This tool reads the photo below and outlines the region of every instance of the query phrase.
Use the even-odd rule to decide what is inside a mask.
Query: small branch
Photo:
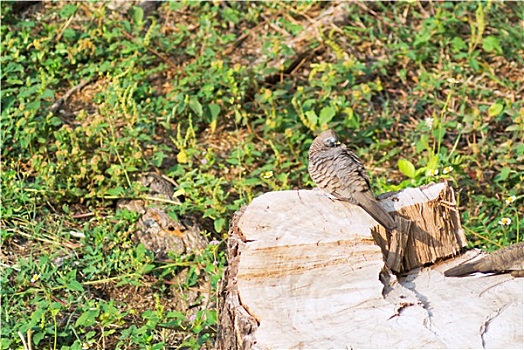
[[[95,213],[91,212],[87,213],[84,213],[74,214],[70,216],[75,219],[91,217],[95,215]]]
[[[51,107],[50,106],[50,111],[55,114],[58,110],[71,96],[73,94],[87,85],[90,81],[91,80],[84,80],[80,82],[80,83],[73,87],[65,93],[62,97],[55,101]]]

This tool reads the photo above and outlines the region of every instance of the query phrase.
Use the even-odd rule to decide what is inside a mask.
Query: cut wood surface
[[[398,278],[383,267],[390,246],[394,246],[381,227],[359,207],[329,199],[323,192],[316,190],[269,192],[257,198],[233,219],[228,246],[228,264],[222,294],[218,349],[356,348],[522,348],[523,330],[523,280],[507,275],[444,278],[443,271],[462,262],[479,252],[471,251],[460,257],[426,268],[415,268]],[[443,182],[418,189],[411,189],[382,196],[381,201],[385,208],[398,218],[410,222],[409,232],[399,233],[409,236],[397,244],[403,266],[420,266],[457,253],[466,242],[458,218],[452,190]]]

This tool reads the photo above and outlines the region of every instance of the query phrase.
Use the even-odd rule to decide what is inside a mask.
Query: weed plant
[[[370,171],[377,194],[448,178],[457,189],[463,224],[472,246],[491,250],[522,240],[524,161],[524,7],[517,2],[385,3],[346,3],[343,23],[324,24],[310,20],[335,4],[327,2],[180,2],[164,2],[155,12],[147,13],[134,3],[118,6],[99,2],[44,2],[18,14],[12,2],[1,2],[1,242],[1,349],[212,348],[217,328],[216,292],[225,266],[224,244],[231,215],[263,192],[313,187],[307,172],[307,150],[316,132],[332,127],[356,151]],[[147,171],[162,173],[176,182],[174,216],[194,219],[211,242],[202,253],[185,255],[171,254],[169,261],[161,261],[133,239],[139,214],[117,209],[116,202],[123,198],[143,198],[146,194],[138,179]],[[84,85],[56,109],[51,106],[69,90],[83,81]],[[301,52],[312,52],[291,71],[285,71]],[[208,288],[196,298],[191,298],[204,280]],[[290,44],[299,36],[302,44]]]

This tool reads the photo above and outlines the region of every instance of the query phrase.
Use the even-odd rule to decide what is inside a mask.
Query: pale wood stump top
[[[376,222],[358,207],[330,199],[319,190],[301,190],[268,193],[255,199],[236,219],[232,226],[229,249],[230,264],[223,294],[220,335],[217,345],[224,349],[246,348],[269,349],[312,348],[316,349],[341,348],[523,348],[523,280],[504,275],[484,277],[445,278],[443,271],[477,254],[474,250],[458,258],[425,268],[414,269],[399,277],[383,271],[385,257],[380,247],[373,242],[372,233],[380,231]],[[441,195],[448,187],[444,184],[437,184],[421,190],[416,189],[383,197],[385,209],[399,213],[412,213],[414,208],[436,208],[431,211],[439,217],[443,215],[436,207],[456,205]],[[427,229],[425,235],[449,237],[449,242],[432,251],[454,253],[466,242],[459,224],[445,228],[429,214],[423,216],[433,220],[425,226],[415,214],[409,214],[415,223],[414,229]],[[420,243],[421,239],[409,239],[406,251]]]

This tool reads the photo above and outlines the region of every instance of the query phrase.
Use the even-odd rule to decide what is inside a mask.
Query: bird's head
[[[324,147],[329,148],[334,148],[340,146],[341,143],[340,143],[336,134],[333,130],[326,130],[319,134],[316,140],[322,143]]]

